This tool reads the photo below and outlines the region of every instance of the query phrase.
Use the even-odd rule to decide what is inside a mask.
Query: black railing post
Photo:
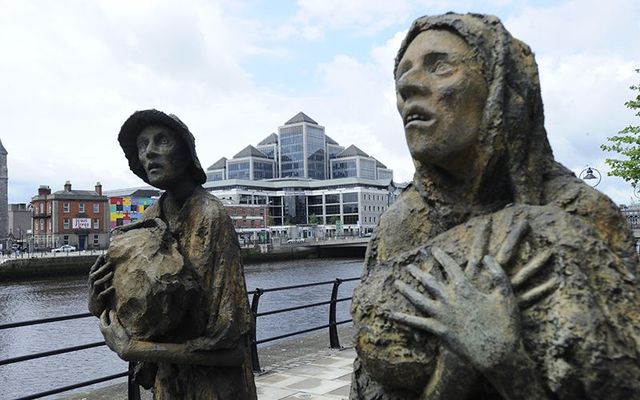
[[[261,288],[257,288],[254,293],[252,298],[251,305],[251,311],[253,322],[251,330],[251,349],[252,367],[254,372],[261,372],[258,354],[257,349],[257,339],[256,335],[257,317],[260,296],[261,296],[263,292]]]
[[[141,400],[140,391],[140,387],[133,380],[134,375],[134,371],[136,363],[134,362],[128,362],[128,400]]]
[[[330,348],[341,348],[338,335],[336,321],[336,314],[338,290],[342,280],[337,277],[333,284],[330,307],[329,312],[329,324]]]

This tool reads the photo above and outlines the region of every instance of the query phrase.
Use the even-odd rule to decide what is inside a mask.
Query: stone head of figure
[[[482,127],[483,112],[488,90],[481,64],[477,61],[471,48],[461,36],[451,30],[434,28],[420,32],[408,45],[398,64],[396,75],[397,106],[403,121],[406,138],[412,157],[424,163],[429,163],[444,169],[451,169],[459,166],[464,170],[464,162],[474,157],[474,151],[477,147],[479,131]]]
[[[185,180],[191,180],[198,185],[206,182],[206,175],[201,167],[195,152],[195,140],[185,124],[173,115],[168,115],[156,110],[137,111],[123,124],[118,138],[121,145],[129,162],[130,169],[146,182],[160,189],[168,190]]]
[[[475,187],[486,186],[488,180],[495,180],[495,173],[505,172],[500,181],[507,182],[514,201],[538,202],[540,193],[533,193],[529,187],[537,185],[527,175],[533,167],[543,172],[554,162],[546,136],[537,68],[534,57],[527,45],[512,37],[497,17],[475,14],[449,14],[422,17],[413,22],[396,56],[394,74],[396,83],[397,105],[403,121],[407,143],[417,169],[425,166],[445,171],[454,176],[462,174],[473,175]]]

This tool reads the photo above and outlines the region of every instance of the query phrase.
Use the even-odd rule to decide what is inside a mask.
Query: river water
[[[126,371],[127,365],[105,346],[8,365],[0,366],[0,399],[11,399],[99,377]],[[0,283],[0,324],[80,313],[86,312],[87,294],[87,277],[82,277],[61,278],[12,283]],[[0,331],[0,359],[9,358],[104,340],[97,327],[97,319],[92,317],[11,329]],[[362,259],[314,259],[252,264],[245,266],[247,290],[262,289],[332,280],[339,278],[360,277],[362,269]],[[257,327],[258,340],[317,326],[328,324],[328,305],[258,318]],[[332,284],[301,289],[264,293],[260,299],[259,312],[330,300]],[[350,297],[358,281],[341,283],[339,297]],[[338,304],[338,321],[349,319],[349,301]],[[110,385],[112,381],[100,385]]]

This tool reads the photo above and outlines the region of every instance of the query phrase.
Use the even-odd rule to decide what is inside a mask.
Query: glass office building
[[[217,181],[229,179],[256,180],[283,178],[299,178],[319,180],[353,177],[369,179],[393,179],[393,171],[354,145],[345,148],[325,134],[325,128],[301,111],[278,128],[278,133],[271,133],[254,147],[249,145],[229,160],[223,157],[207,169],[207,181]]]
[[[304,158],[304,128],[301,126],[292,126],[290,127],[283,127],[279,129],[279,135],[280,177],[305,177]]]

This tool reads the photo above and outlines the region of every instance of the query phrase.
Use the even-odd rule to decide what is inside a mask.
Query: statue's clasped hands
[[[477,233],[464,271],[455,260],[438,247],[432,247],[431,254],[447,275],[446,281],[439,280],[431,274],[414,265],[407,266],[408,273],[427,291],[422,293],[401,280],[394,281],[396,289],[423,315],[412,315],[395,311],[389,313],[390,318],[401,324],[434,334],[453,352],[467,361],[479,371],[486,371],[509,362],[509,357],[521,349],[522,341],[520,310],[554,291],[559,282],[551,273],[551,278],[532,288],[526,287],[531,278],[539,274],[551,256],[551,251],[547,250],[535,257],[510,278],[501,266],[510,262],[515,248],[528,229],[528,223],[522,222],[511,231],[495,257],[486,254],[486,244],[489,236],[486,227],[481,227]],[[490,289],[486,291],[479,290],[475,283],[487,275],[491,282]]]

